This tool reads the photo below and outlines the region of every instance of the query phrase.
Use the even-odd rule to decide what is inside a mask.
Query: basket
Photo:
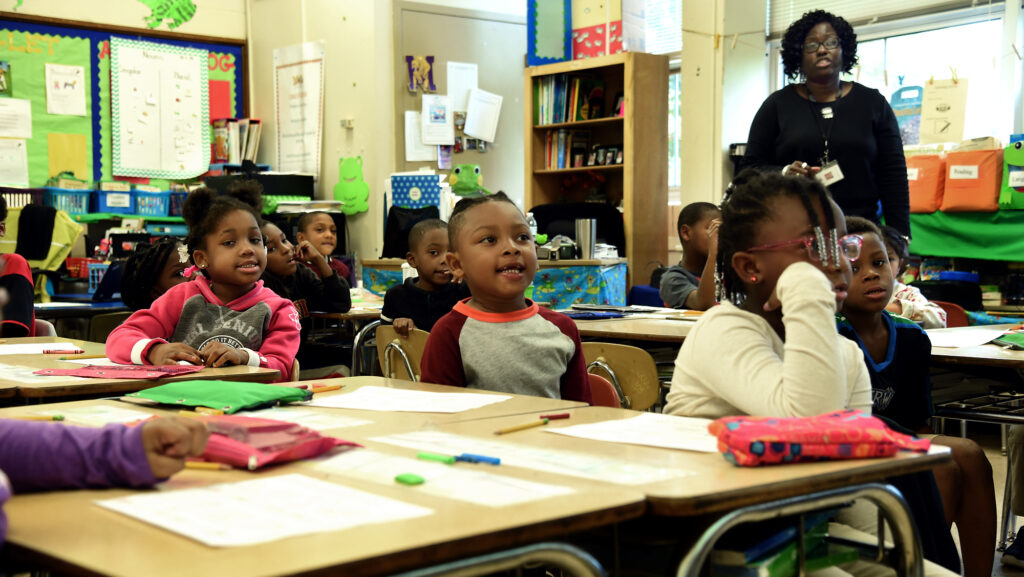
[[[96,192],[97,206],[95,212],[123,214],[133,214],[134,206],[132,192],[108,191],[101,190]]]
[[[98,288],[110,265],[108,263],[98,262],[88,264],[88,278],[89,282],[88,289],[89,293],[95,293]]]
[[[44,204],[58,210],[63,211],[71,215],[80,215],[89,213],[89,201],[92,191],[88,190],[75,190],[46,187],[44,190]]]
[[[133,191],[135,203],[135,214],[142,216],[168,216],[169,192],[151,192]]]
[[[172,191],[169,196],[169,210],[168,212],[169,216],[183,216],[183,206],[188,194],[188,191]]]
[[[89,275],[88,265],[103,262],[97,259],[78,257],[68,257],[65,261],[65,265],[68,272],[68,276],[74,278],[87,278]]]
[[[43,204],[44,190],[39,188],[27,189],[0,187],[0,192],[5,200],[8,209],[20,208],[30,204]]]

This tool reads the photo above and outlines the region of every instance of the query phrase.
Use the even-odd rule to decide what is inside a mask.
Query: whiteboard
[[[204,51],[185,47],[132,40],[115,36],[111,38],[111,75],[113,174],[119,176],[147,177],[175,179],[193,178],[207,171],[210,155],[210,132],[208,124],[208,54]]]

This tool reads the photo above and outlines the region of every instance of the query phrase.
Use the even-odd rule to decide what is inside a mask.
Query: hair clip
[[[815,242],[817,243],[818,253],[819,258],[823,266],[829,266],[829,260],[828,249],[825,243],[825,238],[822,230],[820,226],[815,226],[814,229]]]
[[[834,265],[837,268],[841,266],[840,260],[838,240],[838,233],[836,229],[832,228],[829,233],[829,250],[832,252]]]
[[[183,270],[181,274],[184,278],[190,278],[195,275],[198,271],[198,267],[195,265],[191,265]]]
[[[180,263],[187,263],[189,259],[188,251],[187,247],[183,245],[178,245],[177,250]]]

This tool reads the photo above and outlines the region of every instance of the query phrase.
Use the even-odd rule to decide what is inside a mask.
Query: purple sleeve
[[[138,487],[151,485],[158,481],[152,474],[142,442],[142,427],[126,427],[122,425],[108,425],[99,429],[76,427],[52,423],[0,420],[0,470],[7,474],[13,491],[26,491],[77,488],[98,488],[116,486]]]
[[[421,382],[465,387],[467,383],[459,343],[459,336],[467,318],[465,315],[453,311],[442,317],[433,327],[428,338],[421,361]]]
[[[560,380],[561,399],[592,403],[592,395],[587,374],[586,361],[582,353],[582,348],[578,328],[573,320],[565,315],[541,307],[539,311],[543,317],[557,326],[561,332],[573,340],[575,347],[575,352],[567,364],[566,369]]]
[[[7,521],[6,516],[3,510],[3,506],[11,496],[11,492],[8,479],[7,479],[2,470],[0,470],[0,546],[5,542],[7,525]]]

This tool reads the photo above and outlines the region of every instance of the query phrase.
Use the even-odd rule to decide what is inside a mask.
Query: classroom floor
[[[997,515],[1001,515],[1002,500],[1004,492],[1006,469],[1006,457],[1001,451],[1001,441],[998,428],[991,426],[972,424],[968,426],[968,436],[981,444],[984,449],[993,469],[993,477],[997,508]],[[1024,569],[1003,565],[1000,560],[1002,552],[996,551],[992,577],[1024,577]],[[1017,526],[1021,527],[1021,520],[1018,518]]]

